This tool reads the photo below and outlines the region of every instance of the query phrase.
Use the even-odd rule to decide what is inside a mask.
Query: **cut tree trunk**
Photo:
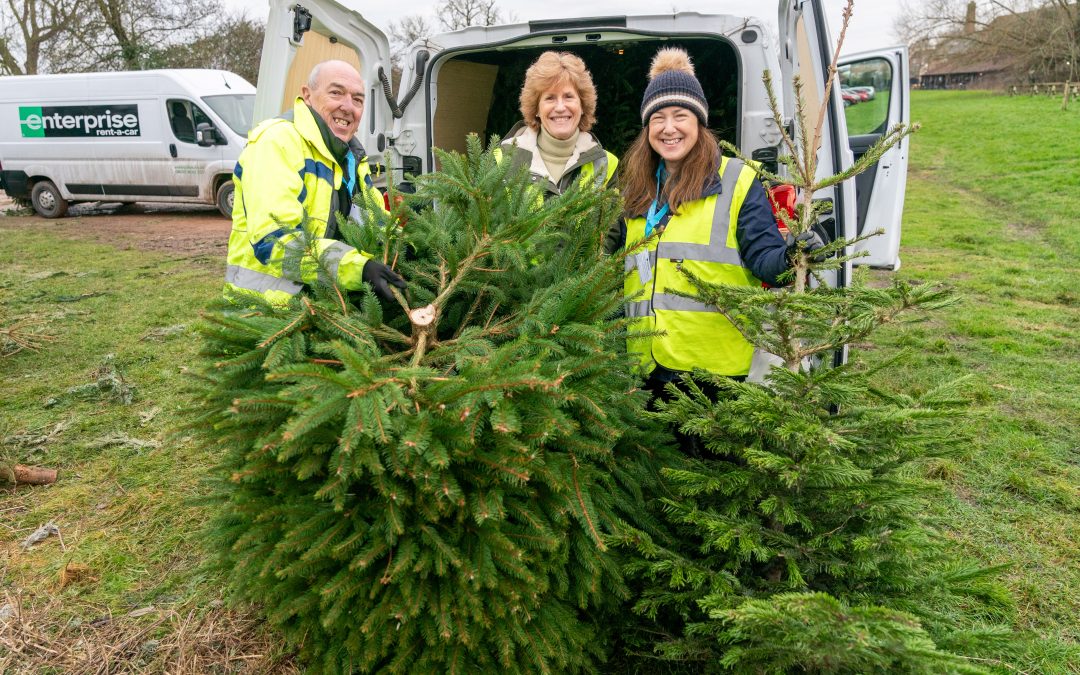
[[[57,470],[53,469],[15,464],[12,470],[12,474],[16,484],[21,484],[42,485],[54,483],[57,478]]]

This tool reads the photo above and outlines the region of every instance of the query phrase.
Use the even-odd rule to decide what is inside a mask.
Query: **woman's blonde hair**
[[[659,201],[668,203],[672,214],[676,214],[682,204],[700,198],[703,188],[719,169],[720,151],[717,141],[711,130],[699,123],[699,132],[697,141],[680,163],[678,172],[668,177],[664,185],[664,198]],[[646,213],[656,195],[656,173],[660,157],[650,145],[647,126],[640,132],[619,166],[621,176],[620,190],[624,200],[624,216],[635,217]]]
[[[542,54],[526,71],[525,80],[520,95],[520,111],[526,124],[536,132],[541,127],[538,115],[540,98],[543,93],[554,86],[567,82],[575,88],[581,103],[582,112],[578,127],[582,131],[589,131],[595,122],[596,100],[596,90],[590,74],[581,58],[572,53],[548,51]]]

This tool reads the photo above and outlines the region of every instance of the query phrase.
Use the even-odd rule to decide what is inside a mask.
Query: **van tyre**
[[[44,218],[56,218],[63,217],[67,212],[69,204],[61,195],[58,189],[51,181],[43,180],[34,184],[31,193],[31,203],[36,212]]]
[[[225,217],[232,218],[234,195],[234,184],[232,180],[227,180],[219,186],[216,195],[216,203],[219,210]]]

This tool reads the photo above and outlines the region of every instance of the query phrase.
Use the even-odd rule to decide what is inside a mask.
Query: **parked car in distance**
[[[875,97],[875,89],[871,86],[852,86],[846,88],[863,96],[864,100],[873,100]]]
[[[863,100],[859,95],[846,89],[842,89],[841,94],[845,107],[859,103]]]

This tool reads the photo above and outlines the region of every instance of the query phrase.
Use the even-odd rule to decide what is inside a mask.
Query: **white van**
[[[216,70],[155,70],[143,71],[0,77],[0,187],[12,198],[29,200],[38,214],[50,219],[63,216],[71,202],[93,201],[127,203],[141,201],[202,203],[216,205],[223,214],[231,216],[233,194],[232,173],[252,122],[255,88],[237,74]]]
[[[781,139],[761,78],[766,68],[773,73],[785,125],[790,127],[794,107],[790,83],[800,74],[810,111],[818,110],[833,49],[820,0],[780,0],[777,4],[778,36],[756,17],[691,13],[550,20],[466,29],[419,41],[410,48],[396,97],[390,85],[390,50],[387,35],[355,12],[329,0],[271,0],[255,106],[255,121],[271,117],[290,107],[311,64],[325,57],[344,58],[357,64],[368,88],[366,114],[357,135],[373,160],[389,150],[396,181],[434,169],[433,147],[463,150],[467,132],[503,136],[519,118],[518,95],[527,66],[545,49],[565,50],[579,54],[591,71],[598,95],[596,134],[606,149],[620,156],[641,128],[639,110],[651,58],[662,45],[682,45],[692,57],[710,105],[710,127],[745,153],[775,170]],[[825,176],[851,166],[855,158],[894,124],[908,121],[908,71],[906,47],[894,47],[847,58],[840,72],[846,85],[875,87],[875,99],[845,111],[839,84],[832,88],[823,130],[824,142],[818,166]],[[865,228],[884,229],[886,234],[859,245],[869,253],[864,263],[896,270],[909,141],[905,139],[857,181],[821,190],[814,198],[830,200],[834,210],[821,224],[827,231],[853,236]],[[845,286],[850,270],[842,270],[831,283]]]

